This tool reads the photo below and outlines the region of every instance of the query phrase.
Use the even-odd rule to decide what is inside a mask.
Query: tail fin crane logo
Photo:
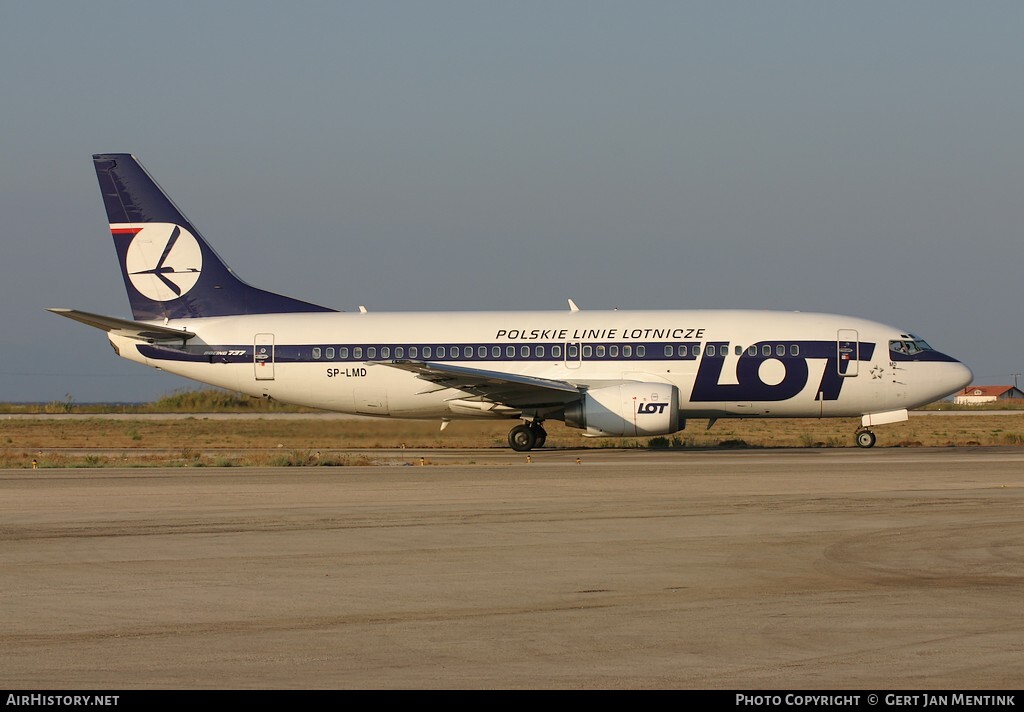
[[[126,254],[126,271],[134,287],[144,296],[154,301],[165,302],[183,296],[195,286],[201,274],[202,264],[202,251],[196,238],[186,229],[170,223],[147,223],[140,229],[111,224],[111,230],[115,233],[135,232]]]

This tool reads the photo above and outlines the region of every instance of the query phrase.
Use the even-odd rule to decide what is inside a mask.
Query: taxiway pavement
[[[558,451],[519,455],[481,451],[476,464],[279,469],[0,470],[0,678],[9,689],[243,688],[464,688],[1015,689],[1021,686],[1024,650],[1024,450],[1015,448],[719,451]]]

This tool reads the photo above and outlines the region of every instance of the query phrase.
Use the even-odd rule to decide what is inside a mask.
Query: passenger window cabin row
[[[549,358],[559,360],[563,358],[562,344],[537,344],[531,345],[456,345],[366,346],[340,346],[312,347],[311,354],[313,360],[365,360],[388,359],[439,360],[528,360]],[[651,357],[656,358],[657,349],[644,344],[584,344],[570,343],[565,346],[565,358],[569,360],[584,359],[646,359],[650,349]],[[735,345],[734,355],[773,357],[800,356],[799,344],[780,344],[755,345],[745,348]],[[661,344],[663,358],[695,359],[701,355],[702,346],[698,343]],[[728,355],[728,346],[724,344],[708,344],[702,348],[704,355],[710,357]]]

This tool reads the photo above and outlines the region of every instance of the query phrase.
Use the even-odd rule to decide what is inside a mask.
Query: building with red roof
[[[1024,398],[1024,393],[1013,385],[999,386],[984,386],[970,385],[954,395],[954,404],[970,405],[1005,400],[1019,399]]]

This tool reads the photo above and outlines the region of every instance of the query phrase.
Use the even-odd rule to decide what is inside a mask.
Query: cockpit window
[[[914,340],[892,340],[889,344],[890,351],[894,353],[912,356],[927,351],[933,350],[923,339],[916,339]]]

